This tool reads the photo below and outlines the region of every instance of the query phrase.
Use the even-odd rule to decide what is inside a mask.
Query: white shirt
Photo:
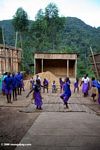
[[[86,78],[83,77],[82,80],[84,83],[89,83],[90,79],[88,77]]]

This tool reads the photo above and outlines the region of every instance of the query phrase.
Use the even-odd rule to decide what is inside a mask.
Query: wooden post
[[[77,58],[75,61],[75,79],[77,76]]]
[[[1,48],[1,57],[2,55],[1,60],[1,72],[3,75],[3,50]]]
[[[67,60],[67,77],[69,77],[69,60]]]
[[[3,68],[4,72],[6,72],[6,50],[5,43],[4,30],[2,26],[2,34],[3,46],[4,58],[4,68],[5,66],[4,70]]]
[[[41,59],[41,70],[43,73],[43,59]]]
[[[15,50],[17,48],[17,44],[18,32],[16,32],[15,44]]]
[[[34,57],[34,76],[36,73],[36,59]]]

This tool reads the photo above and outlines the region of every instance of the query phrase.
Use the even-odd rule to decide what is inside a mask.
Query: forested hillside
[[[42,10],[39,10],[36,17],[35,21],[29,21],[28,28],[28,29],[23,32],[22,31],[22,36],[23,42],[22,40],[23,56],[24,56],[23,60],[24,68],[27,69],[29,63],[32,63],[33,59],[32,56],[32,52],[37,51],[45,52],[49,52],[72,53],[77,53],[79,54],[78,63],[78,73],[79,75],[84,73],[85,71],[90,70],[91,73],[91,69],[90,64],[88,57],[89,59],[89,55],[91,55],[90,50],[90,45],[95,53],[100,52],[100,27],[96,28],[90,26],[86,24],[81,20],[77,18],[71,17],[59,17],[57,10],[54,15],[56,16],[50,16],[50,13],[48,16],[48,6],[45,10],[45,15]],[[15,44],[15,32],[12,22],[12,20],[6,20],[4,21],[0,21],[0,27],[3,27],[3,30],[6,44],[14,46]],[[20,47],[20,39],[18,36],[18,45],[16,46]]]

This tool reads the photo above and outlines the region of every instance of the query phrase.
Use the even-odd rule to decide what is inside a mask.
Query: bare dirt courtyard
[[[28,93],[27,89],[24,93],[23,91],[21,96],[18,96],[18,100],[13,102],[12,104],[8,104],[6,101],[6,97],[1,95],[0,96],[0,144],[0,150],[14,150],[15,148],[15,146],[7,146],[3,144],[8,143],[15,144],[19,143],[24,136],[28,130],[39,116],[42,112],[55,112],[70,113],[70,112],[75,114],[76,113],[81,113],[83,112],[95,115],[99,117],[100,113],[100,107],[97,102],[94,103],[90,97],[84,98],[81,92],[77,94],[72,92],[72,96],[69,101],[69,109],[65,109],[62,101],[59,96],[60,96],[59,90],[57,93],[51,93],[51,91],[48,92],[50,93],[42,93],[43,99],[43,110],[40,111],[35,109],[34,102],[35,101],[31,100],[32,96],[30,94],[30,97],[26,99],[26,94]]]

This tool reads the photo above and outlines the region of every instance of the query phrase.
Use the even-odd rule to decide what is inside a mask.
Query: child
[[[55,81],[53,81],[52,86],[52,93],[56,93],[57,90]]]
[[[74,83],[74,94],[76,90],[76,88],[78,93],[79,91],[79,79],[77,77],[76,80]]]
[[[82,85],[82,92],[84,95],[84,97],[88,96],[88,92],[90,84],[90,80],[87,75],[87,73],[82,79],[80,86]]]
[[[63,86],[63,90],[64,92],[65,93],[61,94],[60,98],[63,100],[64,104],[64,106],[65,104],[67,109],[68,107],[68,101],[71,95],[70,85],[70,81],[68,77],[65,79],[65,82]]]
[[[6,78],[4,79],[5,87],[5,93],[7,98],[7,102],[10,103],[11,103],[11,99],[12,89],[12,76],[11,78],[10,73],[8,73]]]
[[[23,81],[22,77],[23,78],[21,73],[19,71],[18,74],[16,74],[17,87],[18,91],[18,95],[21,95],[22,89],[22,79]]]
[[[34,78],[33,80],[33,76],[30,80],[30,89],[31,91],[34,86],[35,84]],[[32,98],[31,100],[35,99],[34,98],[34,93],[33,91]]]
[[[34,78],[33,80],[33,76],[30,80],[30,90],[31,90],[35,83]]]
[[[97,84],[97,82],[94,77],[92,77],[91,88],[92,93],[91,97],[93,97],[93,101],[95,102],[96,100],[97,95],[98,97],[98,90],[96,86]]]
[[[5,95],[5,85],[4,80],[7,76],[7,72],[3,74],[2,81],[2,94]]]
[[[63,87],[64,81],[63,83],[62,78],[59,78],[60,88],[60,93],[62,93]]]
[[[49,82],[48,81],[45,77],[44,79],[43,84],[43,93],[45,93],[45,89],[47,89],[47,94],[48,92],[48,86]]]
[[[17,100],[17,82],[14,72],[12,75],[12,84],[13,96],[13,100]]]
[[[98,102],[100,105],[100,78],[97,82],[96,86],[98,90]]]
[[[36,83],[32,88],[26,97],[27,98],[33,90],[34,92],[34,97],[36,108],[36,109],[40,109],[41,111],[42,107],[41,107],[43,103],[42,101],[41,92],[40,93],[41,88],[40,79],[39,81],[37,78]]]

